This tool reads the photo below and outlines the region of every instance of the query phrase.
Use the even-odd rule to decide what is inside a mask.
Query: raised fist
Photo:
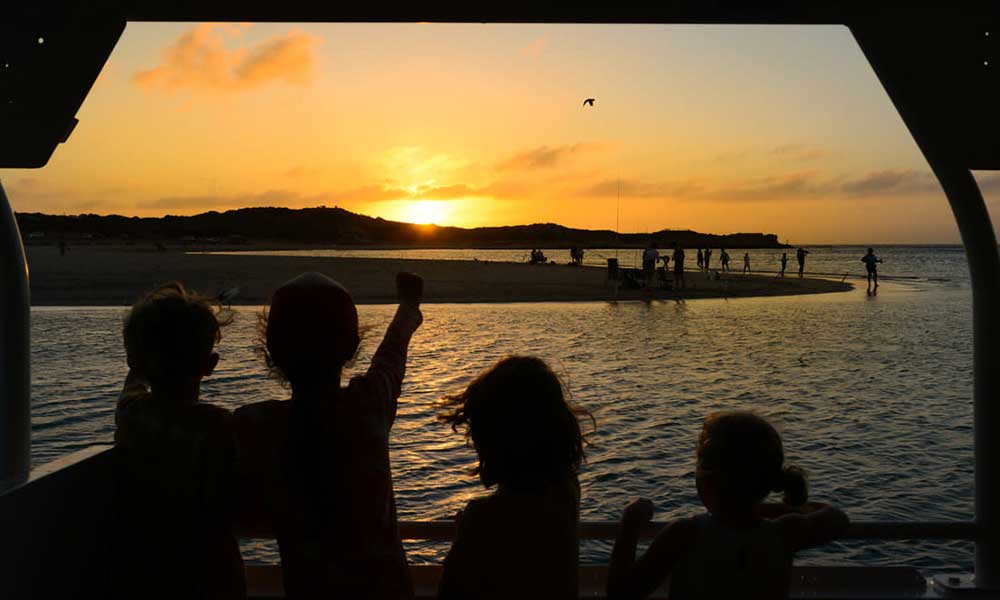
[[[420,276],[413,273],[403,272],[399,272],[396,276],[396,282],[397,296],[400,304],[408,304],[419,305],[422,297],[423,287],[423,280]]]

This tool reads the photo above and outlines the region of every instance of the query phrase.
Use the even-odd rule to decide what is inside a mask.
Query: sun
[[[451,204],[445,201],[433,200],[416,200],[409,201],[402,207],[401,216],[403,221],[418,224],[442,224],[451,212]]]

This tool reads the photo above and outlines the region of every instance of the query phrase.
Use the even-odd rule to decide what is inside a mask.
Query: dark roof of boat
[[[75,115],[129,21],[409,22],[616,23],[839,24],[847,25],[924,153],[957,166],[975,169],[1000,169],[1000,2],[964,1],[923,6],[910,2],[792,0],[760,2],[738,0],[588,3],[580,2],[424,2],[340,3],[300,0],[262,1],[252,0],[33,0],[7,4],[0,30],[0,168],[44,167],[59,143],[67,141],[76,123]]]

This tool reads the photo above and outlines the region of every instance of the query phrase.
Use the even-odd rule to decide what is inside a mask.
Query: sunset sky
[[[944,196],[903,124],[848,31],[839,27],[412,25],[213,25],[132,23],[81,109],[75,133],[40,170],[0,170],[0,177],[16,211],[142,215],[186,214],[251,206],[337,206],[388,219],[466,226],[554,222],[577,227],[614,229],[620,189],[620,230],[632,233],[677,228],[719,233],[746,231],[775,233],[792,243],[955,243],[959,237]],[[994,214],[1000,214],[1000,175],[978,173]],[[594,108],[581,106],[588,96],[597,99]]]

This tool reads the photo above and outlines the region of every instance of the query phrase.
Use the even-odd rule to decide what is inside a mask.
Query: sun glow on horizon
[[[452,211],[451,202],[438,200],[411,200],[401,202],[397,212],[399,220],[410,223],[424,225],[434,224],[439,225],[446,225]]]

